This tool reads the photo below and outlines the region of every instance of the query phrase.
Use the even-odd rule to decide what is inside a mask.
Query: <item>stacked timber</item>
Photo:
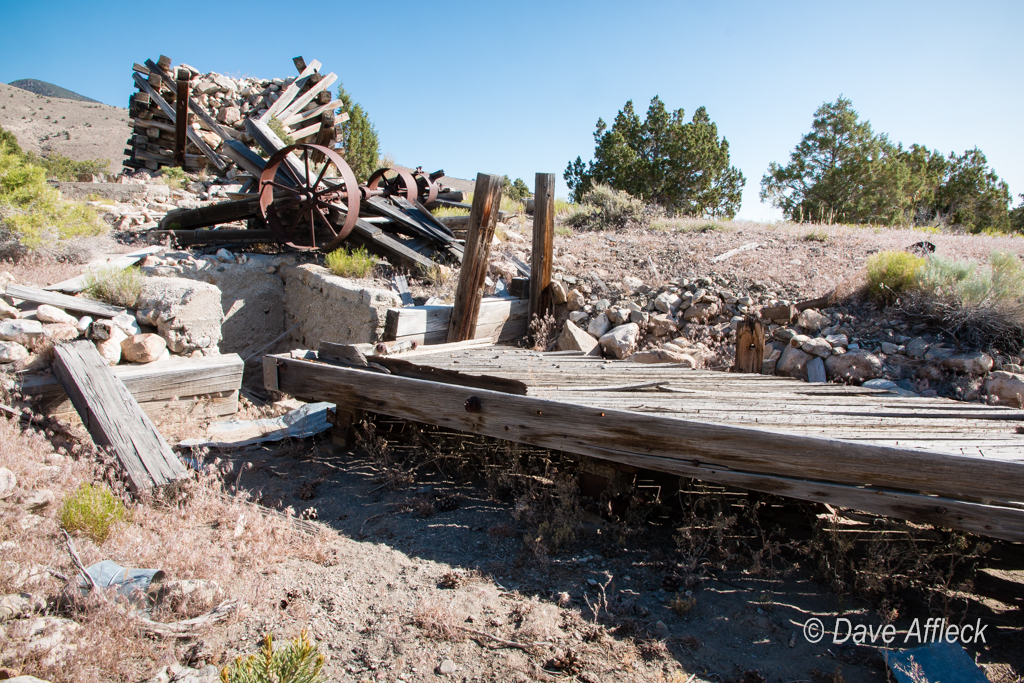
[[[227,154],[224,143],[235,139],[252,148],[254,141],[246,130],[246,121],[252,119],[282,131],[295,141],[332,146],[338,137],[338,129],[348,118],[347,114],[335,114],[343,102],[330,96],[337,77],[335,73],[321,74],[321,63],[315,60],[307,64],[301,57],[293,59],[298,76],[283,79],[233,78],[217,73],[202,73],[187,64],[174,65],[169,57],[160,56],[159,60],[133,64],[133,81],[137,91],[130,97],[129,108],[133,126],[124,164],[128,168],[154,171],[166,166],[179,166],[190,172],[207,171],[217,175],[235,177],[234,164]],[[177,122],[181,111],[185,122],[180,130]]]

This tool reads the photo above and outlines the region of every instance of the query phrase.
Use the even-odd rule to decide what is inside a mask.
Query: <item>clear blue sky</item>
[[[365,107],[379,131],[382,149],[400,162],[470,178],[480,171],[520,176],[532,187],[535,171],[558,173],[560,196],[567,193],[560,174],[577,154],[588,160],[593,152],[592,132],[598,116],[610,121],[629,98],[641,112],[656,93],[671,109],[684,108],[688,116],[702,104],[730,143],[733,161],[748,178],[740,217],[763,220],[776,214],[758,200],[759,182],[770,161],[783,161],[809,127],[816,107],[844,93],[863,117],[895,141],[924,144],[947,153],[979,146],[1015,196],[1024,192],[1024,1],[826,2],[592,2],[426,3],[320,3],[313,9],[283,2],[179,2],[151,7],[132,2],[53,2],[5,2],[0,36],[0,81],[39,78],[116,106],[128,106],[132,63],[164,54],[204,71],[269,77],[293,75],[292,56],[315,58],[337,73],[353,97]]]

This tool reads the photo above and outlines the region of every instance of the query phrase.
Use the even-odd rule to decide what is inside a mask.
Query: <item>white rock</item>
[[[802,328],[809,331],[816,332],[825,327],[831,324],[831,319],[814,309],[808,309],[801,312],[798,316],[797,321],[797,325]]]
[[[676,322],[671,316],[664,314],[650,316],[648,323],[650,332],[658,337],[662,337],[676,334],[678,331],[678,326]]]
[[[629,322],[631,310],[627,308],[613,307],[609,307],[605,312],[611,324],[615,326]]]
[[[832,354],[832,347],[825,338],[811,338],[801,344],[800,348],[805,352],[820,358],[826,358]]]
[[[76,329],[82,334],[85,335],[89,330],[90,325],[93,323],[93,318],[89,316],[84,316],[79,319],[76,325]]]
[[[586,303],[586,299],[582,292],[577,289],[573,289],[568,292],[567,301],[567,307],[570,312],[582,310]]]
[[[551,282],[551,290],[552,302],[556,305],[564,304],[567,303],[567,293],[564,284],[561,282],[556,280]]]
[[[13,341],[24,344],[28,343],[43,336],[44,332],[43,327],[41,322],[37,320],[15,319],[0,320],[0,340]]]
[[[21,314],[19,310],[2,299],[0,299],[0,319],[15,319],[19,318]]]
[[[566,321],[557,342],[557,350],[562,351],[580,351],[587,355],[600,355],[599,344],[598,340],[580,328],[571,321]]]
[[[620,359],[628,358],[635,351],[639,333],[639,326],[635,323],[628,323],[616,327],[602,336],[600,340],[601,347],[605,354]]]
[[[600,338],[611,329],[611,323],[608,317],[605,313],[601,313],[593,319],[588,326],[587,331],[590,335],[596,338]]]
[[[235,261],[235,257],[233,253],[226,249],[222,248],[216,252],[216,257],[219,262],[227,263]]]
[[[986,378],[984,389],[990,398],[994,396],[996,404],[1007,405],[1017,408],[1024,407],[1024,374],[1020,374],[1003,371],[994,371]]]
[[[5,499],[12,494],[17,485],[17,479],[14,473],[10,470],[6,468],[0,468],[0,500]]]
[[[878,357],[863,349],[856,349],[841,355],[832,355],[825,362],[827,374],[830,379],[838,379],[855,384],[861,384],[866,381],[880,377],[883,371],[882,362]]]
[[[8,363],[23,360],[29,357],[30,354],[26,348],[17,342],[5,341],[0,341],[0,363]]]
[[[46,323],[62,323],[69,324],[73,326],[77,325],[78,319],[62,310],[51,305],[43,304],[37,308],[36,317],[39,321]]]
[[[696,368],[698,364],[697,360],[693,356],[665,347],[667,348],[655,349],[633,353],[627,360],[638,363],[652,364],[659,363],[672,363],[681,364],[691,368]]]
[[[825,337],[826,341],[833,347],[846,347],[849,342],[848,337],[844,334],[832,334]]]
[[[586,326],[589,319],[589,315],[584,311],[579,310],[569,313],[569,320],[573,322],[574,324],[582,326]]]
[[[807,364],[815,357],[793,346],[788,346],[782,353],[776,364],[776,374],[800,379],[807,380]]]
[[[107,338],[95,341],[97,349],[100,354],[109,365],[114,366],[120,362],[122,353],[121,343],[128,337],[118,326],[111,324]],[[94,330],[98,324],[103,321],[98,321],[94,325]]]
[[[994,365],[994,361],[991,356],[979,351],[953,355],[942,360],[942,366],[949,370],[958,374],[964,374],[972,376],[981,376],[986,374],[991,371]]]
[[[65,323],[51,323],[44,325],[44,335],[55,343],[77,339],[81,335],[76,326]]]
[[[884,390],[901,396],[910,397],[917,397],[918,393],[902,388],[893,381],[881,378],[865,381],[861,386],[865,388]]]
[[[673,313],[679,309],[682,303],[682,299],[677,294],[670,292],[663,292],[656,297],[654,302],[655,308],[659,311],[663,313],[669,314]]]
[[[126,313],[112,317],[112,322],[123,331],[126,335],[131,336],[141,333],[141,329],[134,316]]]
[[[639,278],[631,276],[627,276],[622,279],[622,284],[627,293],[632,293],[638,290],[643,285],[643,281]]]
[[[696,303],[686,309],[683,315],[684,319],[688,322],[699,323],[707,323],[719,313],[719,304],[716,302],[708,303]]]
[[[122,341],[121,346],[122,356],[127,362],[138,363],[149,363],[159,360],[167,349],[166,340],[157,334],[147,333],[134,335]]]

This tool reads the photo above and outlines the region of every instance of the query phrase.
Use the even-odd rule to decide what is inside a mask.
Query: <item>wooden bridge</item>
[[[883,391],[751,374],[735,374],[608,360],[574,353],[542,353],[499,346],[419,351],[399,356],[407,362],[370,358],[390,367],[391,375],[350,366],[326,345],[319,354],[265,356],[265,386],[302,398],[336,402],[341,420],[359,411],[368,411],[702,480],[946,527],[1013,541],[1024,541],[1024,411],[934,398],[902,397]]]

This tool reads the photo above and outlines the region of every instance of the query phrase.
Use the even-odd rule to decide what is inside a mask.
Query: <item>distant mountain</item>
[[[42,81],[34,79],[21,79],[21,80],[10,82],[9,85],[43,96],[95,103],[99,103],[98,101],[81,95],[67,89]]]

